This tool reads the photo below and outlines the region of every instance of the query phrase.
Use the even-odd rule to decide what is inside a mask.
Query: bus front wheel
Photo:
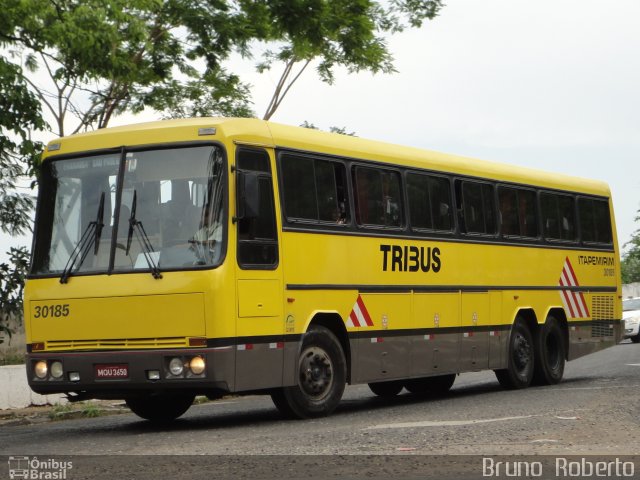
[[[313,326],[304,336],[298,362],[298,377],[296,385],[277,389],[271,394],[274,403],[279,410],[288,417],[301,418],[313,418],[326,416],[333,412],[342,398],[346,382],[346,362],[344,353],[338,340],[332,332],[323,326]]]
[[[126,403],[133,413],[142,418],[150,421],[160,423],[172,421],[184,414],[190,407],[195,399],[195,395],[181,394],[160,394],[156,395],[135,396],[125,399]]]
[[[519,319],[517,319],[513,326],[509,339],[508,350],[507,369],[495,370],[496,376],[501,386],[510,389],[519,389],[528,387],[532,382],[534,371],[534,345],[531,333],[525,322]]]

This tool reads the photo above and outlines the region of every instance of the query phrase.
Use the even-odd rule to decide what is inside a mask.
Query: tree
[[[392,56],[385,43],[385,34],[401,33],[407,26],[420,27],[425,19],[433,19],[442,7],[442,0],[393,0],[385,4],[368,0],[316,0],[292,2],[285,0],[267,2],[266,7],[275,21],[273,37],[285,40],[276,51],[267,50],[258,66],[259,73],[271,69],[276,61],[285,65],[263,118],[268,121],[278,108],[291,88],[311,63],[317,60],[317,71],[322,81],[332,84],[334,80],[334,69],[339,66],[345,67],[349,73],[364,71],[388,73],[395,72]]]
[[[9,263],[0,263],[0,343],[3,343],[3,338],[4,334],[11,336],[13,333],[9,326],[9,320],[14,319],[21,320],[23,312],[23,302],[22,297],[24,282],[28,268],[29,254],[26,248],[23,247],[19,248],[11,248],[9,254]]]
[[[43,128],[44,123],[40,115],[39,102],[29,91],[21,75],[20,68],[0,58],[0,231],[12,235],[23,234],[30,230],[29,213],[33,207],[33,197],[27,193],[21,193],[17,183],[28,173],[41,146],[30,139],[30,130]],[[11,249],[9,253],[9,263],[0,263],[0,344],[3,340],[3,334],[12,334],[7,325],[10,318],[19,318],[22,313],[22,290],[27,267],[28,253],[25,247]]]
[[[335,67],[342,66],[349,71],[394,72],[392,57],[385,43],[385,35],[399,32],[408,26],[419,27],[425,19],[434,18],[442,7],[442,0],[391,0],[385,3],[368,0],[128,0],[32,0],[28,2],[12,2],[0,11],[0,44],[8,48],[15,63],[26,68],[24,77],[50,117],[53,130],[59,136],[92,128],[104,128],[118,114],[152,108],[170,117],[202,115],[252,116],[249,86],[222,65],[232,52],[239,52],[246,57],[261,44],[268,47],[257,68],[262,72],[282,61],[284,68],[264,118],[271,118],[295,82],[312,62],[317,61],[317,72],[323,81],[333,83]]]
[[[148,107],[174,115],[217,114],[246,116],[250,114],[248,89],[237,76],[227,72],[221,63],[234,50],[246,51],[249,40],[264,37],[261,26],[253,23],[252,17],[229,2],[218,0],[62,0],[55,2],[47,0],[32,0],[28,2],[14,2],[0,13],[0,23],[9,26],[0,31],[0,40],[9,50],[13,61],[24,68],[24,78],[52,120],[53,132],[60,136],[93,128],[105,128],[114,116],[128,111],[137,112]]]
[[[640,282],[640,228],[633,235],[630,241],[625,244],[625,246],[632,246],[623,256],[621,263],[622,283],[626,284],[631,283]],[[640,221],[640,210],[638,210],[638,214],[635,219],[636,222]]]

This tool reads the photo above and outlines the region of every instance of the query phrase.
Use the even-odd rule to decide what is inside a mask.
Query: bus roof
[[[50,142],[43,158],[126,146],[156,145],[177,142],[210,140],[221,137],[239,143],[292,149],[363,160],[377,161],[400,166],[405,166],[514,183],[533,185],[547,188],[610,196],[610,189],[605,182],[517,166],[359,138],[351,136],[324,132],[307,128],[288,126],[257,119],[231,118],[201,118],[167,120],[120,126],[64,137]],[[205,131],[199,133],[200,129],[213,128],[217,129],[215,135]]]

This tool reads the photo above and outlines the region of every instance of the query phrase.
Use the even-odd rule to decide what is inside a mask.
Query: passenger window
[[[332,224],[342,224],[349,223],[349,212],[346,182],[346,172],[343,163],[329,161],[294,155],[283,154],[280,161],[282,178],[285,215],[288,221],[301,221],[326,222]]]
[[[584,242],[593,243],[612,244],[612,239],[611,221],[608,202],[603,200],[584,198],[579,198],[578,203],[580,225],[581,237]]]
[[[407,178],[407,184],[410,220],[412,228],[418,230],[447,231],[452,230],[451,191],[449,179],[445,178],[420,174],[408,173]]]
[[[536,238],[538,233],[535,202],[536,196],[534,191],[518,188],[498,187],[499,208],[501,219],[501,234],[505,236],[514,236]]]
[[[317,219],[318,215],[317,208],[315,181],[313,165],[313,160],[309,158],[282,156],[282,169],[284,200],[285,211],[287,219]]]
[[[458,181],[456,194],[459,208],[459,215],[461,231],[464,233],[490,235],[494,235],[496,231],[495,202],[493,194],[493,188],[491,184],[478,182]]]
[[[398,228],[402,226],[402,209],[400,179],[399,173],[394,171],[359,166],[355,168],[355,192],[357,221],[360,225]]]
[[[501,234],[507,236],[520,236],[520,230],[518,220],[518,214],[517,193],[515,189],[501,187],[498,189],[499,203],[499,208],[501,219]]]
[[[541,213],[543,221],[544,237],[550,240],[576,242],[575,213],[575,205],[573,196],[543,192],[540,196],[541,208]]]

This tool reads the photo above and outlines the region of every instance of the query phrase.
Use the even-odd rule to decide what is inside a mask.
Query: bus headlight
[[[50,368],[51,376],[56,379],[60,379],[63,375],[64,372],[62,362],[59,361],[55,361],[51,363]]]
[[[175,357],[170,360],[169,365],[169,372],[174,376],[180,376],[183,374],[184,370],[184,364],[182,359],[177,357]]]
[[[191,359],[189,363],[189,367],[191,371],[194,375],[200,375],[204,372],[205,368],[205,362],[203,358],[199,356],[196,356]]]
[[[39,361],[34,365],[34,370],[36,377],[40,379],[44,379],[47,377],[48,371],[48,367],[46,361]]]

